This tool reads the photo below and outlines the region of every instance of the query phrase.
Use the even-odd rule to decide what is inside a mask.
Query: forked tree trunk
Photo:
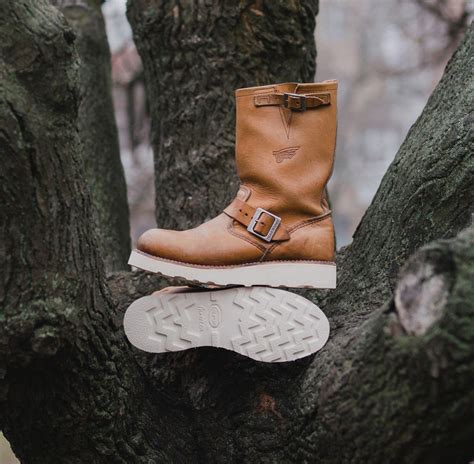
[[[311,296],[323,303],[332,324],[332,335],[326,348],[316,355],[289,364],[262,364],[224,350],[204,349],[152,356],[129,348],[120,326],[124,308],[135,298],[156,289],[156,279],[146,274],[122,272],[105,278],[95,236],[78,135],[78,104],[77,58],[72,31],[61,16],[46,0],[0,0],[1,95],[0,180],[0,425],[23,463],[165,463],[214,462],[427,463],[466,462],[473,458],[474,406],[474,229],[459,232],[469,223],[473,181],[472,128],[473,87],[472,64],[474,33],[472,27],[447,68],[446,73],[388,171],[353,241],[339,257],[340,284],[336,292]],[[152,24],[162,10],[145,10],[143,21]],[[443,237],[452,237],[420,248],[400,272],[400,266],[416,248]],[[202,115],[193,105],[186,117],[199,121]],[[146,62],[147,73],[158,75],[156,62]],[[173,96],[179,89],[166,88],[164,98]],[[267,2],[255,2],[265,15]],[[215,127],[204,128],[210,138]]]

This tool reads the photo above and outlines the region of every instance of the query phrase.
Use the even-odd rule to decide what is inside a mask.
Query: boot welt
[[[321,349],[328,339],[330,329],[328,320],[322,311],[314,304],[301,296],[279,289],[260,287],[246,288],[241,287],[206,291],[193,291],[175,294],[158,293],[138,299],[127,310],[124,317],[125,334],[132,345],[146,352],[157,353],[178,351],[205,346],[224,348],[262,362],[281,362],[292,361],[309,355]]]
[[[131,254],[128,264],[144,270],[171,277],[182,278],[190,282],[223,286],[230,285],[282,287],[293,288],[336,288],[336,265],[330,262],[308,261],[273,261],[224,266],[204,266],[178,262],[157,257],[135,250]]]

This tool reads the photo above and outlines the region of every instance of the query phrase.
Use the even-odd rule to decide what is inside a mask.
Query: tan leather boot
[[[295,287],[334,288],[336,283],[336,269],[334,261],[334,233],[331,215],[324,192],[333,167],[336,132],[337,81],[327,81],[320,83],[297,84],[290,83],[240,89],[236,91],[236,157],[237,171],[242,183],[236,198],[220,215],[196,228],[184,231],[150,229],[139,238],[137,250],[132,251],[129,264],[150,271],[202,283],[212,283],[218,285],[257,285]]]

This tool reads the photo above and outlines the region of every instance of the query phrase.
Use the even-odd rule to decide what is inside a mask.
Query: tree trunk
[[[10,441],[16,454],[23,463],[120,463],[173,461],[178,456],[186,458],[191,451],[175,449],[171,431],[183,420],[179,410],[169,416],[162,399],[154,397],[123,336],[120,317],[111,301],[104,277],[104,266],[98,252],[83,164],[79,132],[80,120],[79,111],[78,58],[75,51],[75,35],[61,14],[46,0],[0,0],[0,76],[2,84],[0,95],[0,185],[0,393],[0,427]],[[152,417],[162,417],[169,428],[157,434],[148,427],[154,425]]]
[[[374,463],[465,463],[474,457],[472,446],[474,434],[474,287],[474,228],[460,232],[469,221],[473,180],[472,117],[474,78],[471,71],[474,31],[471,27],[422,115],[408,135],[353,240],[339,258],[340,284],[336,291],[319,295],[332,324],[332,335],[323,352],[292,363],[273,364],[258,363],[228,351],[209,348],[153,356],[131,349],[124,339],[121,324],[122,312],[133,299],[156,289],[157,279],[147,274],[120,272],[106,278],[95,237],[78,133],[78,65],[73,33],[61,15],[44,0],[0,0],[1,93],[0,98],[0,153],[2,157],[0,209],[0,426],[23,463],[151,463],[265,462]],[[202,120],[201,108],[188,106],[187,120]],[[267,13],[268,3],[256,2],[240,19],[245,22],[252,7]],[[158,10],[146,10],[145,23],[152,25]],[[167,87],[162,98],[172,100],[179,88]],[[158,64],[149,60],[145,69],[157,75]],[[201,128],[211,137],[216,127]],[[411,252],[421,247],[400,270]],[[445,238],[424,247],[428,241]]]
[[[93,206],[92,210],[98,244],[107,270],[114,271],[128,269],[127,263],[130,252],[130,231],[125,179],[121,160],[111,90],[111,59],[101,7],[103,0],[51,0],[65,15],[76,36],[76,49],[79,55],[79,88],[80,94],[79,117],[79,130],[82,143],[86,177],[89,187]]]
[[[219,214],[236,194],[238,183],[235,172],[234,151],[234,92],[236,88],[284,81],[312,81],[315,70],[314,24],[319,0],[290,1],[253,1],[227,2],[220,0],[201,2],[193,1],[135,0],[129,2],[129,19],[133,27],[135,40],[145,66],[145,79],[152,117],[152,143],[155,155],[156,199],[156,217],[159,226],[184,229],[198,224]]]

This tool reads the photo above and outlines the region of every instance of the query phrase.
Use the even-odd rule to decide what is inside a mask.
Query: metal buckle
[[[272,242],[271,241],[277,229],[281,222],[281,218],[277,216],[262,208],[257,208],[247,228],[247,231],[268,242]],[[274,219],[273,223],[269,231],[266,235],[262,235],[255,231],[254,228],[263,213],[264,213],[270,216]]]
[[[306,111],[307,107],[306,106],[306,97],[307,96],[298,94],[292,93],[284,93],[283,95],[284,99],[283,106],[292,110],[297,111]],[[294,98],[299,100],[299,108],[297,108],[289,107],[289,100],[290,98]]]

